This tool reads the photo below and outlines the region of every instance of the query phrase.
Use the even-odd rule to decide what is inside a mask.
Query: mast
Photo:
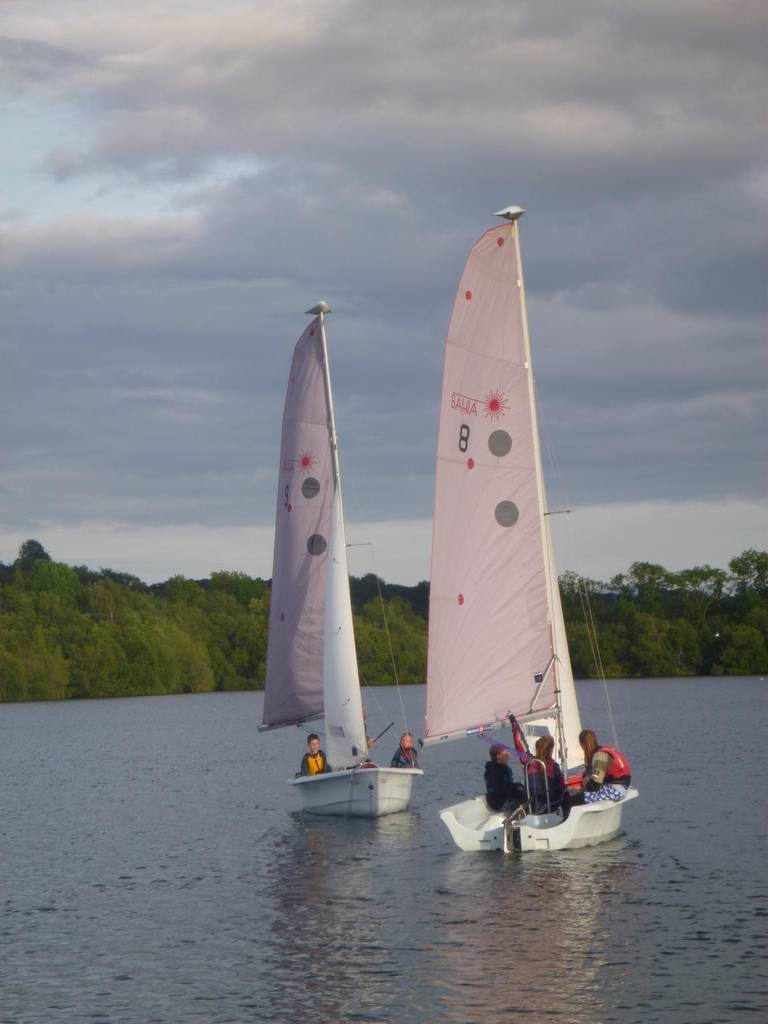
[[[328,428],[332,463],[334,488],[341,504],[340,466],[339,461],[334,408],[333,402],[325,325],[325,316],[333,311],[326,302],[322,301],[306,311],[306,315],[317,315],[319,320],[322,355],[323,376],[328,413]]]
[[[340,478],[340,466],[324,318],[331,310],[327,303],[321,302],[307,312],[319,318],[324,383],[328,417],[327,427],[332,466],[333,490],[325,596],[325,613],[323,629],[322,679],[326,733],[325,750],[331,767],[335,769],[347,767],[368,757],[354,635]]]
[[[518,221],[525,211],[520,208],[513,215],[508,207],[506,211],[500,211],[497,215],[514,221],[514,236],[519,278],[521,313],[526,365],[528,369],[528,379],[535,467],[538,493],[541,541],[547,581],[546,592],[548,615],[551,630],[553,662],[551,670],[554,677],[554,685],[558,708],[560,713],[560,699],[557,657],[558,653],[555,646],[552,584],[553,586],[550,546],[547,542],[547,533],[548,525],[546,521],[547,506],[541,456],[534,374],[531,352],[523,268],[520,245]],[[558,727],[561,732],[561,714],[558,713]]]
[[[564,626],[558,580],[555,565],[550,526],[546,518],[548,511],[542,464],[535,381],[531,351],[523,267],[521,254],[518,221],[525,211],[518,207],[508,207],[495,215],[514,221],[514,233],[519,280],[523,335],[527,365],[529,369],[529,389],[535,464],[539,502],[542,547],[547,581],[546,589],[553,658],[552,668],[557,708],[556,756],[566,768],[568,760],[568,733],[574,729],[566,729],[564,721],[564,703],[568,704],[569,719],[575,716],[576,732],[581,731]],[[572,740],[571,746],[579,747]]]

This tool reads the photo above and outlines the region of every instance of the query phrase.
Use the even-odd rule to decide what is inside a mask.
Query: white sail
[[[367,757],[367,749],[354,636],[343,515],[340,491],[337,490],[332,516],[328,571],[326,581],[323,663],[322,669],[325,727],[325,751],[331,766],[336,769],[359,763]]]
[[[529,740],[534,740],[538,731],[548,732],[556,739],[554,757],[570,771],[583,764],[583,753],[578,740],[581,724],[567,641],[550,527],[548,520],[544,528],[547,547],[547,575],[553,618],[553,635],[556,660],[554,667],[557,703],[560,710],[560,721],[549,719],[529,720],[524,724]]]
[[[430,618],[425,735],[427,742],[482,731],[505,723],[508,710],[522,719],[531,738],[544,729],[560,740],[559,716],[565,704],[570,721],[579,725],[547,521],[517,225],[508,222],[490,230],[472,247],[458,288],[447,338],[438,443],[430,600]],[[575,727],[569,722],[563,734],[570,758]]]

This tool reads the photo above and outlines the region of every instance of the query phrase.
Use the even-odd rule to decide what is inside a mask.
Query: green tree
[[[18,556],[14,564],[19,569],[23,572],[28,572],[37,561],[50,561],[50,556],[45,550],[42,544],[33,539],[29,539],[22,543],[19,549]]]
[[[78,575],[65,564],[56,562],[47,558],[37,560],[32,563],[29,571],[27,583],[28,588],[35,592],[46,592],[51,593],[71,602],[76,602],[83,598],[83,589]]]
[[[730,561],[729,565],[736,590],[740,593],[751,590],[762,596],[768,594],[768,552],[763,552],[753,549],[749,549]]]
[[[739,624],[725,626],[722,636],[722,651],[714,670],[714,674],[737,675],[756,675],[768,672],[768,647],[764,635],[754,626]]]
[[[212,591],[218,590],[231,595],[242,605],[247,607],[252,600],[262,598],[266,589],[266,584],[261,579],[253,579],[243,572],[225,571],[211,573],[209,586]]]

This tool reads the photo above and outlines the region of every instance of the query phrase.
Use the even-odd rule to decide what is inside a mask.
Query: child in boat
[[[631,768],[627,759],[617,748],[599,745],[594,732],[588,729],[582,731],[578,737],[583,750],[585,762],[585,771],[582,777],[583,794],[579,802],[592,803],[610,800],[616,802],[624,797],[631,782]]]
[[[509,764],[510,752],[507,748],[497,745],[492,745],[489,750],[490,760],[485,764],[484,776],[486,787],[486,798],[488,805],[493,811],[514,810],[525,801],[525,792],[522,786],[514,782],[512,770]]]
[[[509,719],[513,732],[514,742],[521,762],[526,768],[531,799],[531,809],[533,813],[547,813],[547,797],[549,797],[549,810],[554,811],[561,809],[564,821],[568,816],[570,805],[568,792],[561,768],[552,756],[554,751],[554,738],[549,735],[541,736],[536,740],[534,755],[530,754],[520,726],[514,715],[510,714]],[[546,786],[542,777],[546,771]]]
[[[391,761],[391,767],[400,768],[418,768],[418,759],[413,736],[411,732],[404,732],[400,739],[400,744]]]
[[[319,774],[324,774],[332,771],[325,754],[320,747],[320,741],[317,734],[310,734],[307,739],[308,751],[303,757],[299,774],[302,776],[313,776]]]

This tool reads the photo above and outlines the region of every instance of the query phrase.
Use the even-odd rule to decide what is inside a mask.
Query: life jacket
[[[545,763],[546,773],[549,780],[555,778],[557,765],[553,758],[549,758]],[[527,771],[528,775],[534,775],[538,774],[541,766],[538,760],[536,761],[532,761],[528,764]]]
[[[546,790],[539,770],[541,766],[538,762],[532,762],[528,764],[527,771],[534,813],[542,813],[546,810],[548,794],[551,809],[555,809],[561,805],[566,787],[558,764],[553,758],[549,758],[544,762],[547,776]]]
[[[609,754],[612,760],[606,772],[605,781],[610,783],[615,782],[623,783],[628,785],[631,778],[631,767],[628,760],[618,749],[605,745],[601,745],[598,750]]]
[[[317,754],[313,754],[309,753],[306,755],[308,772],[310,776],[323,773],[326,765],[325,757],[322,751],[318,751]]]

